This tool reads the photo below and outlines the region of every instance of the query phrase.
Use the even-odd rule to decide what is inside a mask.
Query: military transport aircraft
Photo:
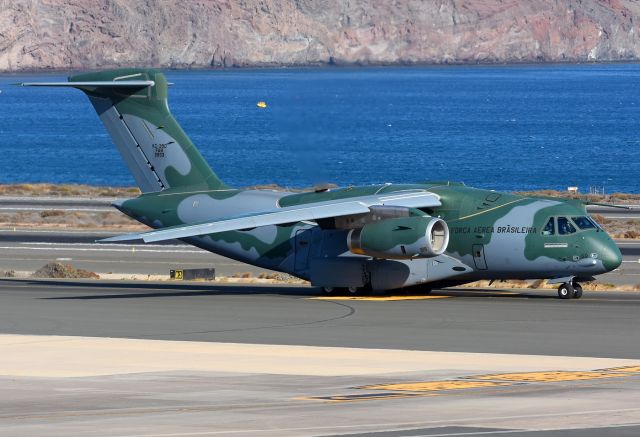
[[[203,249],[264,268],[284,272],[307,280],[327,293],[363,294],[421,285],[425,289],[462,284],[481,279],[547,279],[559,285],[558,296],[565,299],[582,297],[581,281],[593,280],[593,276],[616,269],[621,263],[621,253],[612,239],[587,213],[582,201],[543,197],[531,197],[471,188],[461,183],[434,181],[415,184],[389,184],[317,190],[303,193],[262,190],[242,190],[228,187],[215,174],[170,113],[167,101],[168,82],[161,72],[148,69],[123,69],[71,76],[67,82],[21,84],[25,86],[60,86],[80,89],[87,95],[142,191],[139,197],[113,204],[123,213],[155,229],[148,232],[113,237],[102,241],[157,241],[179,239]]]

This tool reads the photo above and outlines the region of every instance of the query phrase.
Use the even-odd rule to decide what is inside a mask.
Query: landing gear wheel
[[[321,288],[321,293],[324,295],[332,295],[336,294],[337,290],[337,289],[333,287],[324,286],[322,287]]]
[[[558,295],[560,299],[571,299],[574,295],[575,291],[571,283],[564,283],[559,286],[558,291]]]
[[[346,290],[349,295],[359,295],[360,293],[360,289],[361,288],[352,286],[353,287],[347,287]]]
[[[574,289],[573,298],[578,299],[582,297],[583,291],[582,287],[580,284],[576,283],[574,283],[573,286]]]
[[[347,287],[346,289],[347,295],[354,296],[362,296],[367,295],[371,293],[371,288],[366,286],[362,287],[357,287],[353,286],[351,287]]]

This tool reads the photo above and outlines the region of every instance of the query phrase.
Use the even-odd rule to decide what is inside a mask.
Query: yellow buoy
[[[262,101],[260,101],[257,103],[257,107],[262,108],[266,108],[267,106],[266,102]]]

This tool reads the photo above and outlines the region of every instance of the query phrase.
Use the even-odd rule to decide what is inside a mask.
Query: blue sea
[[[588,65],[263,69],[257,70],[165,71],[173,85],[170,89],[170,109],[216,172],[229,185],[239,187],[271,183],[289,187],[305,187],[324,182],[339,184],[410,183],[432,180],[461,181],[471,186],[500,190],[563,189],[577,185],[583,193],[594,187],[607,191],[640,192],[640,64]],[[128,186],[135,184],[87,99],[77,90],[53,88],[23,88],[10,85],[15,82],[66,80],[63,74],[0,75],[0,183],[41,182]],[[255,106],[259,100],[267,103],[265,110]]]

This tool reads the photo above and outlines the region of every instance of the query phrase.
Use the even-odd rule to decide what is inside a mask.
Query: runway
[[[56,261],[73,264],[77,268],[81,268],[103,274],[107,273],[153,275],[169,275],[170,269],[199,268],[215,268],[217,276],[231,276],[236,273],[250,272],[255,276],[268,271],[196,248],[174,240],[153,244],[96,244],[96,240],[106,238],[115,234],[92,231],[35,231],[0,229],[0,269],[5,271],[32,272],[49,262]]]
[[[548,355],[560,355],[640,359],[640,292],[587,292],[581,300],[565,301],[558,299],[555,290],[499,292],[461,289],[441,291],[422,298],[409,295],[397,297],[406,300],[322,298],[312,287],[237,285],[210,283],[179,283],[126,281],[0,280],[0,332],[18,334],[74,335],[172,340],[352,347]]]
[[[581,300],[561,301],[550,291],[519,293],[454,290],[398,300],[362,298],[353,300],[319,299],[313,288],[236,286],[222,284],[4,280],[0,282],[0,385],[0,428],[2,435],[50,435],[53,426],[62,435],[127,436],[263,435],[274,436],[378,435],[383,436],[447,436],[468,435],[561,436],[636,435],[640,430],[640,323],[640,293],[589,293]]]

